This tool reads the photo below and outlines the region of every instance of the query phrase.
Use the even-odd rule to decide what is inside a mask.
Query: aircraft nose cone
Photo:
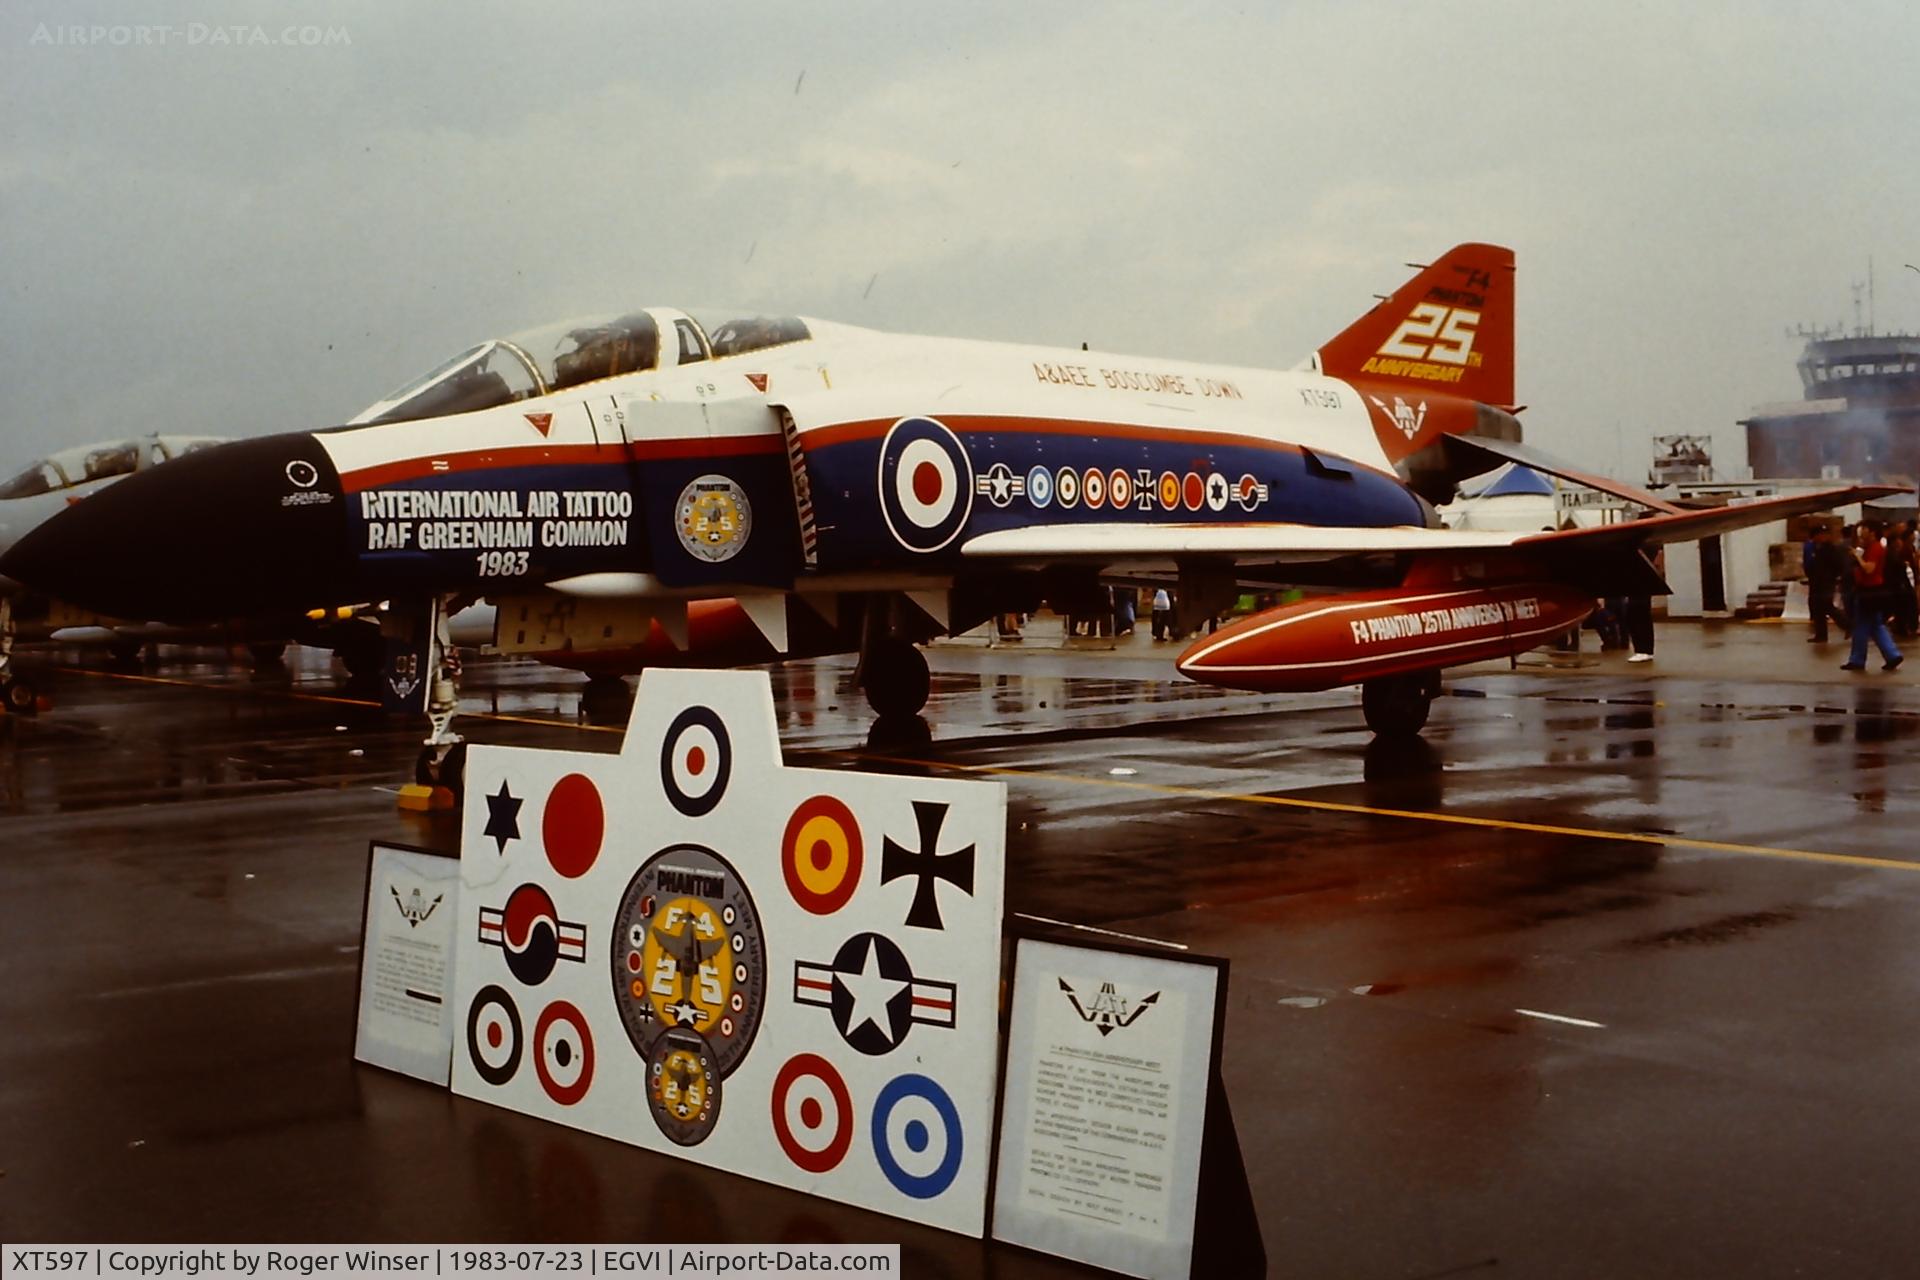
[[[17,580],[33,590],[110,617],[139,621],[204,621],[310,608],[347,601],[352,565],[346,542],[346,509],[337,474],[314,436],[303,433],[236,442],[197,452],[115,482],[45,521],[0,556],[0,576]]]

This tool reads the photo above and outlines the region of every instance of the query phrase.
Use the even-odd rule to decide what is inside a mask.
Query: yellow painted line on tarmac
[[[1614,841],[1892,871],[1920,872],[1920,862],[1859,855],[1755,845],[1682,836],[1587,828],[1467,815],[1384,808],[1351,803],[1268,795],[1082,775],[1050,770],[980,764],[964,764],[848,753],[857,758],[913,767],[950,769],[983,774],[1007,775],[1132,790],[1194,799],[1221,800],[1250,804],[1597,840]]]
[[[283,698],[376,709],[380,704],[376,701],[292,690],[197,682],[190,680],[70,667],[57,667],[61,673],[90,677],[184,688],[202,692],[209,691]],[[459,717],[608,733],[624,733],[624,727],[607,726],[538,717],[462,708]]]
[[[262,689],[257,687],[241,688],[233,686],[206,683],[182,679],[102,671],[86,668],[56,667],[60,673],[89,677],[184,688],[200,691],[213,691],[274,696],[353,706],[374,707],[380,704],[371,701],[287,690]]]

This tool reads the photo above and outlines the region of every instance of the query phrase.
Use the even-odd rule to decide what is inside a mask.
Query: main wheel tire
[[[581,693],[581,709],[590,722],[599,725],[611,725],[624,722],[630,716],[634,699],[634,690],[619,676],[595,676],[590,678]]]
[[[1410,738],[1418,735],[1427,723],[1433,697],[1437,692],[1437,679],[1430,674],[1419,673],[1365,681],[1362,686],[1362,706],[1366,724],[1379,738]]]
[[[37,694],[33,687],[24,677],[12,676],[0,683],[0,698],[9,714],[27,716],[35,714],[38,708]]]
[[[889,638],[875,645],[865,656],[863,681],[869,706],[882,718],[916,716],[926,704],[930,687],[930,676],[924,656],[917,647],[906,641]]]

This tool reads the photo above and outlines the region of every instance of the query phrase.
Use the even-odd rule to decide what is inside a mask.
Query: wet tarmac
[[[1274,1276],[1898,1276],[1920,1259],[1920,1221],[1908,1210],[1920,1123],[1920,871],[1919,686],[1818,675],[1794,636],[1777,636],[1806,674],[1712,657],[1639,668],[1475,670],[1453,681],[1422,743],[1395,751],[1370,743],[1352,694],[1254,698],[1191,686],[1133,652],[940,648],[928,722],[875,740],[844,661],[797,665],[774,675],[787,749],[825,766],[934,769],[1003,779],[1010,789],[1009,912],[1163,938],[1232,961],[1224,1068]],[[49,669],[57,709],[35,720],[0,720],[0,1239],[25,1240],[901,1240],[909,1276],[1066,1275],[1066,1268],[539,1123],[350,1063],[360,896],[369,839],[455,847],[456,822],[395,809],[420,733],[339,694],[323,658],[301,652],[284,678],[183,658],[135,675]],[[466,730],[479,741],[614,751],[619,732],[582,721],[579,677],[528,664],[471,665]]]

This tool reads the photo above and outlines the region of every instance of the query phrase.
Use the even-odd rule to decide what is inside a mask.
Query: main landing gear
[[[1405,739],[1417,736],[1427,723],[1432,701],[1440,691],[1439,671],[1427,671],[1367,680],[1362,684],[1362,707],[1367,726],[1381,739]]]
[[[9,598],[0,596],[0,704],[9,715],[33,715],[38,709],[37,692],[25,677],[15,672],[12,667],[12,653],[16,629],[12,614],[12,604]]]
[[[874,642],[861,657],[861,680],[869,704],[882,720],[916,716],[924,707],[929,696],[930,676],[925,657],[914,644],[896,637],[884,637]]]
[[[453,792],[457,800],[463,796],[466,741],[450,727],[458,708],[459,655],[451,640],[449,626],[452,597],[435,597],[427,617],[426,676],[427,682],[426,707],[431,729],[416,760],[415,781],[424,786],[444,786]]]

